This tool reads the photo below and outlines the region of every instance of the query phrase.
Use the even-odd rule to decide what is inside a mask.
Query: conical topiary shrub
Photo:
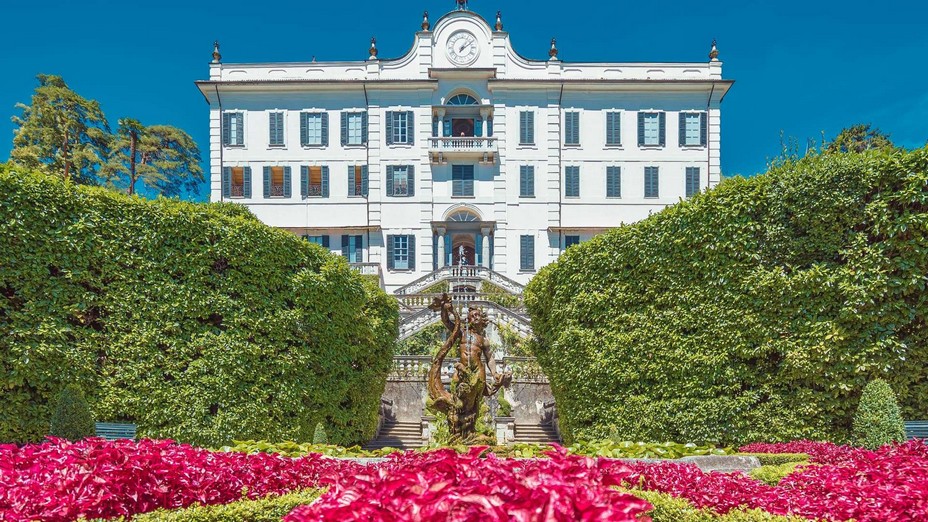
[[[94,421],[85,398],[80,388],[75,385],[71,384],[60,391],[57,406],[51,418],[49,435],[74,441],[94,436],[95,432]]]
[[[854,442],[859,445],[870,449],[874,449],[893,442],[900,442],[906,440],[904,423],[895,394],[888,383],[880,379],[876,379],[867,384],[863,391],[859,405],[853,421]]]
[[[328,444],[327,435],[323,424],[320,421],[315,427],[313,438],[313,444]]]

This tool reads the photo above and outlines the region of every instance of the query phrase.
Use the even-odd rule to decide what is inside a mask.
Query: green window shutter
[[[520,197],[534,197],[534,166],[524,165],[520,167]]]
[[[308,146],[308,120],[309,114],[305,112],[300,112],[300,140],[301,146]]]
[[[606,145],[621,145],[621,113],[617,112],[607,112],[606,133]]]
[[[415,144],[415,136],[414,115],[413,111],[407,111],[407,144]]]
[[[522,111],[520,114],[520,144],[530,145],[534,144],[534,111]]]
[[[659,146],[665,146],[666,142],[665,138],[666,134],[666,112],[659,112]]]
[[[432,137],[438,137],[439,125],[440,121],[438,117],[437,116],[433,116],[432,123]]]
[[[341,245],[342,255],[346,260],[350,259],[350,246],[351,236],[347,235],[341,235]]]
[[[395,166],[387,166],[386,171],[386,195],[391,197],[395,196],[394,189],[394,174]]]
[[[611,166],[607,168],[607,177],[606,196],[609,198],[621,198],[621,168],[616,166]]]
[[[348,113],[343,111],[341,114],[341,144],[344,148],[348,143]]]
[[[349,164],[347,172],[348,188],[348,196],[357,196],[358,194],[356,193],[355,172],[356,166]]]
[[[410,270],[415,271],[416,267],[415,259],[416,253],[416,247],[415,243],[416,237],[413,235],[408,235],[408,261]]]
[[[243,167],[243,197],[250,199],[252,196],[252,171],[251,167]]]
[[[232,176],[230,167],[223,167],[221,172],[222,198],[231,198],[231,178]]]
[[[659,172],[658,167],[645,167],[645,198],[659,198]]]
[[[386,142],[388,146],[394,144],[393,130],[394,124],[393,117],[394,113],[391,111],[386,111]]]
[[[395,236],[391,235],[387,235],[386,239],[387,253],[387,266],[388,270],[394,270],[395,265],[394,254],[394,246]]]
[[[487,119],[487,137],[492,137],[493,135],[493,119],[492,117]]]
[[[686,145],[686,121],[687,113],[681,112],[679,114],[679,146],[682,147]]]
[[[329,144],[329,117],[328,113],[323,112],[321,115],[321,145],[326,148]]]
[[[367,111],[361,113],[362,140],[362,144],[367,145],[369,140],[368,135],[369,137],[369,129],[368,112]]]
[[[305,198],[308,197],[309,191],[309,167],[304,165],[300,167],[301,169],[300,187],[301,197]]]
[[[523,271],[529,271],[534,270],[534,236],[530,235],[522,235],[520,238],[520,269]]]
[[[289,198],[292,196],[292,186],[291,171],[291,167],[285,165],[284,170],[284,197]]]
[[[264,198],[267,199],[271,197],[271,167],[265,166],[263,169],[263,180],[264,194]]]
[[[283,113],[279,112],[271,112],[269,115],[269,143],[272,145],[283,145]]]
[[[362,168],[361,191],[362,191],[361,196],[366,197],[368,196],[369,178],[368,170],[369,170],[367,165],[363,165]]]
[[[697,167],[687,167],[686,170],[685,191],[686,197],[691,197],[700,192],[700,169]]]
[[[241,147],[244,143],[244,114],[240,112],[235,114],[235,118],[234,118],[236,129],[237,129],[236,134],[235,144]]]
[[[483,129],[483,120],[478,118],[475,121],[474,137],[482,137]]]
[[[222,144],[227,146],[231,144],[231,136],[232,114],[228,113],[222,113]]]
[[[565,145],[579,145],[579,119],[580,115],[579,112],[567,112],[565,115]]]
[[[579,197],[580,182],[579,178],[580,172],[579,166],[568,166],[565,170],[565,197]]]
[[[443,131],[444,137],[451,137],[452,131],[452,122],[450,118],[446,118],[443,122],[443,127],[444,127]]]
[[[408,197],[413,197],[415,194],[415,171],[414,166],[410,165],[407,168],[408,192]]]
[[[700,146],[707,146],[707,133],[708,120],[706,111],[705,112],[700,113]]]
[[[328,235],[325,235],[321,236],[321,242],[322,246],[326,249],[330,249],[330,238]]]
[[[638,143],[639,147],[644,146],[645,142],[645,113],[639,111],[638,116]]]
[[[323,198],[329,198],[329,167],[324,165],[321,169],[321,190]]]

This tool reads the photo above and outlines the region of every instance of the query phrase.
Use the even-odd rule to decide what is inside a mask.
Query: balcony
[[[428,139],[430,156],[432,164],[443,164],[450,160],[476,160],[481,163],[490,164],[495,163],[495,158],[497,151],[497,140],[493,137],[433,137]]]

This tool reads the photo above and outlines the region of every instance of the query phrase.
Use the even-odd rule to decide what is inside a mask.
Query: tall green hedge
[[[311,440],[315,423],[324,422],[332,443],[353,444],[372,436],[395,341],[397,310],[394,300],[355,273],[344,260],[290,234],[264,225],[241,206],[226,204],[193,204],[168,200],[149,201],[100,189],[79,187],[51,178],[6,168],[0,170],[0,370],[4,377],[0,416],[0,440],[24,442],[44,437],[58,389],[72,381],[84,389],[97,420],[137,422],[140,435],[218,446],[236,439]]]
[[[928,291],[928,149],[814,156],[775,165],[765,174],[748,179],[735,178],[633,225],[620,227],[565,252],[557,262],[541,270],[527,288],[526,301],[540,343],[534,350],[551,381],[563,428],[576,439],[606,436],[611,424],[629,440],[746,441],[803,438],[847,440],[860,391],[871,378],[882,377],[896,390],[905,418],[928,418],[928,325]]]

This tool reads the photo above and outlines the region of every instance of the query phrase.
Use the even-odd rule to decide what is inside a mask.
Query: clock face
[[[458,65],[468,65],[476,61],[479,53],[479,48],[476,37],[468,31],[460,31],[451,35],[448,41],[447,48],[448,57],[454,63]]]

